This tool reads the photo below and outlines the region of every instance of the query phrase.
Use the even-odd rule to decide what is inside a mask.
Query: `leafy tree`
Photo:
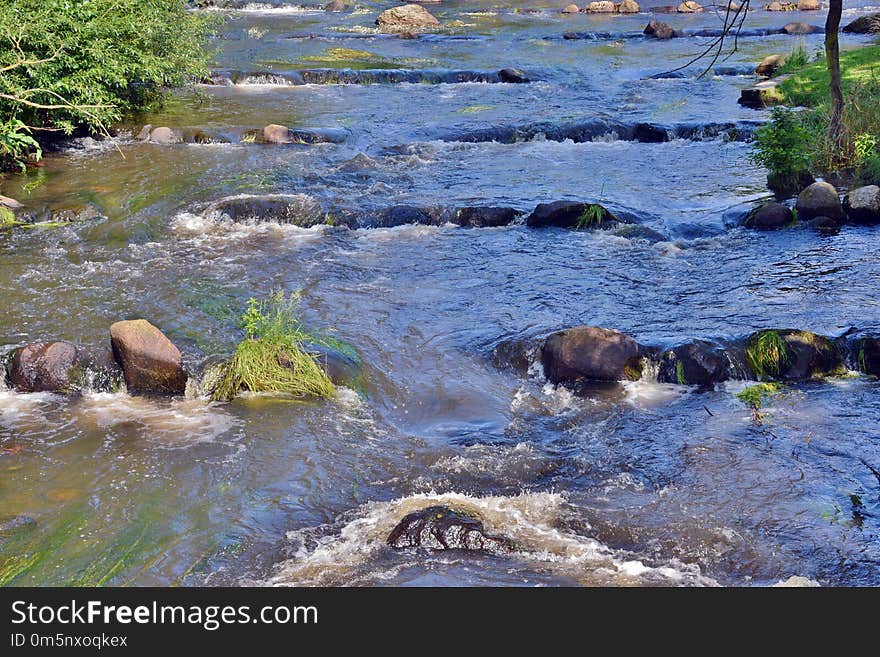
[[[108,127],[133,111],[143,110],[160,99],[164,89],[179,86],[206,74],[209,57],[207,42],[218,21],[217,15],[187,11],[185,0],[3,0],[0,15],[0,160],[21,160],[52,133],[71,134],[80,127],[92,133],[107,133]]]

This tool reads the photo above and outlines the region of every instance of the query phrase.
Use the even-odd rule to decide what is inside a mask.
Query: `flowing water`
[[[880,383],[858,376],[790,387],[770,404],[762,427],[733,395],[745,385],[731,382],[709,392],[643,380],[587,398],[548,385],[536,367],[520,372],[491,355],[501,340],[533,338],[578,323],[617,328],[648,344],[737,336],[768,326],[794,326],[833,336],[849,328],[880,330],[878,228],[847,227],[832,237],[801,229],[759,234],[729,226],[724,211],[766,196],[764,172],[747,161],[748,144],[699,126],[747,126],[766,117],[735,103],[751,66],[769,53],[820,48],[822,35],[746,37],[718,75],[647,79],[684,64],[712,40],[695,36],[660,43],[635,36],[652,16],[560,16],[556,3],[449,1],[428,8],[452,29],[411,40],[377,34],[372,23],[386,3],[339,15],[296,5],[249,5],[233,14],[218,43],[216,70],[239,81],[178,94],[164,110],[139,122],[205,130],[221,143],[163,146],[135,141],[136,124],[107,141],[82,140],[48,158],[38,173],[3,180],[3,193],[36,207],[93,204],[106,219],[0,233],[0,342],[5,352],[25,342],[53,338],[103,346],[112,321],[147,317],[181,347],[194,372],[206,356],[228,353],[241,335],[235,321],[247,299],[279,288],[302,291],[305,321],[355,344],[367,366],[363,389],[323,403],[250,395],[222,405],[199,398],[160,399],[97,392],[71,397],[0,390],[0,516],[33,518],[0,534],[0,577],[12,584],[701,585],[768,585],[799,575],[824,585],[880,585]],[[603,232],[414,225],[369,229],[224,222],[201,210],[206,203],[236,194],[298,194],[346,209],[375,209],[396,205],[503,205],[529,211],[539,202],[563,199],[598,201],[626,209],[662,236],[649,241]],[[512,538],[518,549],[505,555],[389,549],[384,537],[405,514],[437,503],[479,513],[489,530]],[[595,120],[697,128],[664,144],[624,141],[613,131],[582,143],[537,135],[512,143],[454,141],[456,135],[501,126],[555,125]],[[299,70],[337,67],[427,72],[416,83],[290,85]],[[243,132],[268,124],[345,131],[342,143],[272,147],[240,142]],[[469,70],[491,77],[509,66],[527,72],[532,83],[430,83],[433,76]],[[750,28],[779,27],[792,19],[823,24],[824,13],[760,13],[748,17]],[[656,16],[681,29],[717,28],[718,16]],[[864,1],[846,2],[848,17],[862,12]],[[561,39],[564,32],[591,33],[592,38]],[[843,36],[844,48],[865,40]]]

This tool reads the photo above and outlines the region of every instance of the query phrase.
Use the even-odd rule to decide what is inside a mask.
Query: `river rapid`
[[[499,356],[497,345],[583,324],[616,328],[647,344],[667,345],[689,338],[734,338],[766,327],[796,327],[834,336],[852,328],[880,331],[878,228],[849,226],[827,237],[807,229],[757,233],[730,224],[730,210],[769,196],[764,171],[750,162],[744,134],[767,114],[738,106],[739,91],[755,81],[748,72],[766,55],[822,47],[822,35],[744,37],[737,52],[702,78],[700,62],[677,77],[651,77],[685,64],[712,39],[692,36],[661,42],[639,36],[652,17],[689,31],[719,27],[718,14],[560,15],[561,2],[450,0],[426,6],[447,28],[409,40],[375,32],[374,17],[394,3],[361,3],[355,12],[334,13],[294,4],[243,5],[231,14],[217,41],[215,83],[178,93],[163,110],[125,126],[110,140],[81,139],[48,156],[38,172],[3,180],[3,193],[36,208],[92,204],[104,218],[0,234],[0,351],[45,338],[105,346],[111,322],[146,317],[179,345],[194,372],[206,357],[228,354],[241,335],[235,321],[249,298],[279,289],[301,291],[304,320],[355,345],[366,364],[363,389],[320,402],[254,395],[211,404],[196,393],[169,400],[90,390],[74,397],[0,389],[0,520],[24,515],[35,522],[0,531],[0,576],[13,585],[769,585],[788,580],[833,585],[880,585],[880,382],[858,375],[788,387],[768,405],[763,426],[734,395],[747,384],[731,381],[708,392],[644,379],[584,397],[546,383],[538,367],[516,369]],[[356,213],[395,206],[506,205],[525,212],[554,199],[597,201],[630,213],[651,230],[651,239],[608,231],[408,225],[360,229],[219,220],[204,208],[214,200],[240,195],[288,194]],[[384,537],[405,514],[437,503],[477,513],[490,531],[512,538],[517,549],[507,554],[390,549]],[[554,127],[599,120],[627,126],[645,122],[669,128],[670,141],[643,144],[610,130],[585,141],[552,134]],[[343,135],[340,142],[269,147],[240,140],[247,131],[270,123]],[[133,138],[144,124],[203,130],[213,142],[159,146]],[[377,84],[299,84],[302,70],[386,74]],[[824,25],[825,12],[754,12],[748,28],[779,27],[792,20]],[[515,140],[471,140],[476,130],[546,125]],[[507,85],[492,78],[507,67],[525,71],[531,82]],[[479,73],[488,81],[449,82],[449,72]],[[863,0],[847,0],[844,21],[867,10]],[[843,35],[843,48],[857,47],[865,38]],[[411,81],[389,79],[387,71],[407,71]]]

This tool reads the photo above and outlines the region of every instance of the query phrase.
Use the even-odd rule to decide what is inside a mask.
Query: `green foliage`
[[[778,332],[771,330],[766,330],[753,335],[748,341],[745,347],[745,353],[748,364],[752,372],[757,376],[758,380],[762,380],[768,377],[777,377],[790,359],[789,351],[785,341]]]
[[[812,158],[806,145],[808,141],[809,134],[796,114],[785,107],[774,107],[771,111],[771,121],[755,131],[754,140],[750,157],[752,161],[768,169],[771,177],[779,180],[779,188],[792,183],[796,184],[799,174],[810,166]]]
[[[682,361],[678,361],[676,364],[676,380],[679,385],[687,385],[687,381],[684,372],[684,366]]]
[[[861,165],[870,158],[875,155],[878,142],[878,138],[874,135],[869,133],[861,133],[856,136],[854,140],[854,158],[857,165]]]
[[[25,161],[31,154],[36,161],[42,157],[42,151],[39,144],[31,134],[31,130],[18,118],[0,122],[0,169],[5,161],[13,163],[24,172],[25,168]]]
[[[578,218],[575,225],[575,230],[579,230],[599,228],[605,218],[607,212],[603,206],[598,204],[588,204]]]
[[[241,317],[241,325],[245,332],[245,339],[238,344],[232,359],[221,368],[211,394],[213,400],[232,400],[240,391],[284,393],[306,397],[332,397],[335,393],[335,387],[313,354],[306,351],[305,344],[316,342],[315,338],[305,330],[299,319],[297,309],[299,297],[293,294],[288,297],[282,290],[263,300],[249,299],[247,311]]]
[[[810,62],[810,57],[803,40],[801,38],[785,59],[785,64],[777,71],[776,75],[786,74],[798,71],[806,66]]]
[[[760,409],[765,401],[781,390],[780,384],[776,383],[761,383],[747,387],[736,395],[737,399],[756,411]]]
[[[0,121],[0,155],[20,163],[26,152],[36,152],[36,145],[26,141],[28,130],[70,133],[80,127],[99,134],[128,114],[143,110],[162,98],[162,89],[182,85],[206,74],[208,61],[207,40],[217,24],[219,13],[188,12],[185,0],[4,0],[0,20]]]
[[[858,172],[858,179],[861,184],[868,185],[876,185],[880,186],[880,154],[876,154],[867,158],[862,164]]]

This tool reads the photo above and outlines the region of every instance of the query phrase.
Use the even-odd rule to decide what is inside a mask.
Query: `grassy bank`
[[[785,196],[797,193],[804,169],[822,177],[834,172],[857,184],[880,184],[880,52],[880,45],[870,45],[840,53],[840,58],[844,103],[841,127],[843,140],[842,148],[829,142],[828,133],[830,114],[829,77],[824,56],[811,62],[801,46],[790,54],[786,66],[780,71],[791,75],[779,86],[782,104],[788,108],[799,107],[807,109],[796,112],[783,108],[774,108],[771,123],[756,132],[753,160],[769,169],[768,184],[778,195]]]

